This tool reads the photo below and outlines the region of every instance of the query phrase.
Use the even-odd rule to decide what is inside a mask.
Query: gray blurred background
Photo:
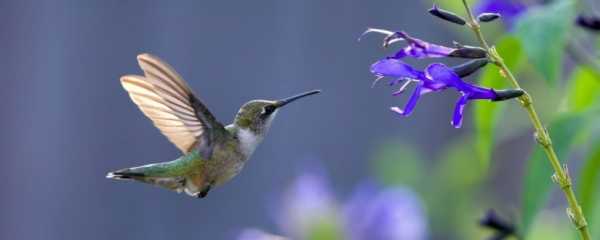
[[[451,92],[423,97],[411,118],[398,118],[387,107],[404,103],[404,98],[390,97],[391,90],[383,85],[370,89],[372,77],[368,70],[370,63],[390,52],[380,49],[380,37],[371,37],[359,43],[356,39],[368,26],[407,30],[422,38],[449,44],[452,33],[425,13],[429,3],[395,0],[361,0],[161,1],[30,1],[2,0],[0,4],[0,57],[2,109],[0,143],[1,157],[0,239],[231,239],[243,227],[257,227],[269,230],[276,229],[269,205],[285,185],[306,165],[320,163],[329,170],[334,189],[339,196],[347,196],[354,184],[369,175],[368,160],[377,145],[390,139],[409,143],[432,156],[450,134],[459,135],[468,131],[470,118],[466,118],[465,128],[457,130],[448,125],[456,96]],[[207,198],[198,200],[147,185],[111,181],[104,178],[107,171],[130,166],[175,159],[179,151],[159,133],[130,100],[118,81],[121,75],[141,72],[134,57],[141,52],[150,52],[168,61],[189,83],[217,117],[228,124],[243,103],[254,98],[280,98],[311,89],[322,89],[323,93],[292,105],[279,114],[269,135],[241,174],[231,182],[211,192]]]

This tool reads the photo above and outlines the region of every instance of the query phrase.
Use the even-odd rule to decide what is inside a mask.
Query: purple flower
[[[419,59],[428,58],[456,57],[463,58],[482,58],[486,57],[486,53],[483,49],[474,47],[462,46],[458,48],[451,48],[427,42],[417,38],[413,38],[403,31],[395,32],[383,29],[369,28],[363,33],[361,37],[370,33],[378,33],[386,35],[383,46],[387,47],[394,43],[403,41],[407,41],[407,46],[398,51],[392,58],[400,59],[407,57],[411,57]]]
[[[368,183],[358,188],[345,207],[345,229],[347,229],[347,239],[353,240],[372,239],[387,240],[404,239],[419,240],[426,239],[426,230],[427,226],[424,212],[419,199],[412,191],[400,187],[383,190],[379,189],[374,184]]]
[[[502,17],[507,26],[512,26],[518,17],[527,10],[528,6],[519,0],[481,0],[474,9],[477,14],[489,12],[492,13],[499,13]]]
[[[487,64],[487,52],[481,48],[465,46],[457,44],[457,49],[434,44],[410,36],[404,32],[394,32],[382,29],[369,28],[363,35],[370,33],[378,33],[386,35],[383,44],[384,48],[398,41],[406,41],[407,45],[392,56],[376,62],[371,67],[371,72],[377,76],[375,83],[385,77],[393,78],[388,85],[392,86],[403,83],[393,95],[400,95],[410,83],[415,82],[416,86],[412,94],[404,108],[392,107],[391,110],[406,117],[411,114],[421,95],[431,92],[438,92],[450,88],[457,90],[461,95],[455,106],[453,117],[451,122],[454,127],[459,128],[462,124],[464,108],[470,100],[481,99],[486,99],[494,101],[499,101],[521,96],[524,92],[520,90],[505,90],[499,91],[474,85],[463,81],[462,77],[468,76]],[[471,58],[476,59],[452,69],[441,63],[430,64],[424,71],[416,70],[401,60],[409,56],[417,59],[450,57]]]
[[[470,100],[483,99],[498,101],[520,96],[524,93],[519,90],[510,90],[496,91],[493,89],[477,86],[462,80],[460,76],[452,69],[441,63],[435,63],[430,65],[423,71],[416,70],[399,59],[387,58],[374,63],[371,67],[371,72],[377,76],[378,80],[384,77],[391,77],[390,86],[403,83],[398,91],[394,92],[393,95],[400,95],[411,82],[415,82],[417,86],[415,88],[412,95],[403,109],[396,107],[392,107],[391,110],[403,116],[407,116],[411,114],[415,106],[421,95],[432,92],[438,92],[452,87],[462,95],[457,102],[454,110],[454,114],[451,122],[454,127],[459,128],[462,123],[464,107]]]
[[[382,189],[372,183],[361,185],[345,204],[340,204],[333,197],[328,187],[327,180],[323,175],[313,172],[308,172],[298,177],[283,194],[281,207],[277,213],[281,215],[277,219],[284,233],[292,239],[324,239],[339,240],[343,239],[360,240],[378,239],[383,240],[423,240],[426,236],[426,221],[420,200],[414,193],[407,189],[400,187]],[[259,230],[250,229],[243,232],[238,239],[243,240],[280,240],[276,236],[267,234]]]
[[[296,239],[306,239],[308,235],[316,228],[318,224],[322,224],[328,222],[338,222],[335,213],[337,207],[334,198],[331,194],[326,180],[323,175],[313,172],[307,172],[296,179],[283,195],[281,206],[279,210],[278,222],[285,233]]]

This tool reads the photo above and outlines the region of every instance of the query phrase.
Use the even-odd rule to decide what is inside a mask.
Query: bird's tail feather
[[[169,171],[169,164],[173,164],[173,162],[162,163],[150,164],[142,166],[122,169],[110,172],[106,175],[106,178],[120,180],[134,180],[158,186],[170,189],[179,192],[183,190],[185,183],[185,177],[181,175],[177,172]]]
[[[106,176],[106,178],[113,179],[122,180],[126,180],[138,178],[142,178],[146,176],[146,174],[139,172],[133,171],[132,172],[133,168],[125,168],[127,169],[116,170],[118,171],[109,172]]]
[[[170,177],[174,176],[176,172],[171,170],[174,163],[177,163],[174,161],[169,162],[155,163],[136,167],[126,168],[111,172],[108,173],[106,177],[113,179],[138,179],[148,177]]]

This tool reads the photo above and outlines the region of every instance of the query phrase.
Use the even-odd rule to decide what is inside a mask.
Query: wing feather
[[[167,85],[166,89],[171,89],[178,93],[178,95],[186,97],[192,95],[191,89],[179,74],[169,65],[163,61],[156,57],[150,54],[140,54],[137,58],[140,66],[143,70],[146,76],[150,78],[151,77],[159,82],[153,82],[153,84],[162,85]]]
[[[150,54],[140,54],[137,58],[139,64],[143,71],[145,76],[128,75],[121,78],[121,82],[123,86],[128,92],[131,98],[146,116],[151,119],[156,127],[172,142],[182,151],[186,154],[195,145],[199,143],[203,146],[210,147],[213,134],[209,133],[214,130],[225,132],[223,125],[217,121],[207,108],[197,99],[188,85],[174,69],[169,64]]]
[[[173,115],[177,116],[179,119],[184,120],[190,122],[198,122],[194,115],[186,111],[181,111],[178,109],[174,109],[161,102],[164,101],[153,97],[146,96],[142,94],[137,95],[137,94],[131,97],[140,107],[146,107],[149,111],[156,112],[164,112]]]
[[[175,145],[183,152],[188,152],[196,142],[197,138],[202,132],[202,125],[194,115],[193,110],[181,109],[173,109],[161,96],[157,94],[152,84],[146,81],[144,77],[128,75],[121,78],[122,85],[128,92],[133,101],[147,117],[151,119],[154,125]]]
[[[172,97],[171,101],[179,100],[185,104],[191,106],[195,111],[195,115],[198,119],[206,128],[219,131],[224,131],[223,125],[216,120],[205,105],[197,99],[188,85],[178,73],[167,63],[157,57],[150,54],[140,54],[137,58],[140,66],[144,72],[148,81],[152,83],[157,93],[166,99]]]

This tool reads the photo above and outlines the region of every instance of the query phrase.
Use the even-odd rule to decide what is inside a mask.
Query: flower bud
[[[499,239],[504,239],[504,237],[507,237],[515,234],[515,227],[511,223],[504,220],[498,217],[498,216],[493,209],[489,209],[491,210],[488,210],[485,216],[480,220],[479,224],[484,227],[494,230],[496,233],[495,237],[496,236],[503,236],[500,238],[496,238]]]
[[[580,16],[578,16],[576,22],[579,26],[589,30],[596,31],[600,31],[600,17]]]
[[[515,98],[522,96],[525,92],[521,89],[507,89],[503,90],[494,90],[494,91],[496,94],[496,98],[492,99],[492,101],[503,101]]]
[[[502,16],[498,13],[483,13],[478,16],[478,20],[481,22],[491,22],[495,20],[500,18]]]
[[[480,58],[482,59],[478,59],[472,60],[463,64],[453,67],[452,68],[456,74],[463,78],[472,74],[486,65],[490,61],[486,58]]]
[[[441,9],[438,8],[435,4],[428,12],[433,15],[447,21],[460,25],[465,25],[466,21],[461,17],[454,13]]]
[[[487,58],[487,53],[485,49],[479,47],[465,46],[461,46],[461,47],[455,50],[448,55],[449,57],[468,58],[474,59],[483,58]]]

